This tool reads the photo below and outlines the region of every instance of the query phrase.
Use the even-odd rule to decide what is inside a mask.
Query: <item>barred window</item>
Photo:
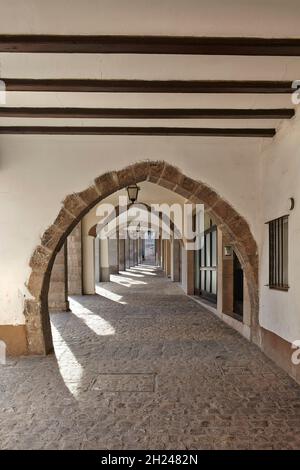
[[[269,222],[269,287],[273,289],[286,290],[288,289],[288,221],[288,216],[284,216]]]

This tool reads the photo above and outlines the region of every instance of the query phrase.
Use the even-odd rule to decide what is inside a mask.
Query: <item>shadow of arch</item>
[[[80,192],[68,195],[63,202],[63,206],[54,222],[44,233],[41,238],[41,242],[35,249],[30,260],[31,273],[27,285],[29,291],[33,298],[25,300],[24,310],[29,354],[47,354],[53,350],[51,330],[48,308],[48,294],[51,271],[57,253],[61,248],[67,237],[85,214],[103,199],[111,194],[132,184],[141,182],[146,180],[164,187],[181,195],[191,202],[205,204],[208,213],[212,214],[219,226],[231,242],[238,256],[244,271],[248,287],[251,309],[251,324],[252,340],[256,341],[259,333],[258,320],[258,261],[257,246],[246,220],[227,202],[210,187],[183,174],[178,168],[163,161],[143,161],[127,166],[121,170],[108,172],[96,178],[93,185]]]

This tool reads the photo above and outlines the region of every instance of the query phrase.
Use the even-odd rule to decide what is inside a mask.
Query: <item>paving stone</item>
[[[140,266],[113,277],[114,282],[100,284],[110,295],[109,299],[99,295],[70,297],[71,312],[53,314],[51,318],[56,356],[22,358],[11,361],[0,369],[0,449],[184,449],[296,449],[300,447],[300,387],[257,348],[204,308],[185,296],[179,286],[163,277],[158,269]],[[143,284],[135,284],[137,273]],[[155,388],[149,388],[155,375]]]

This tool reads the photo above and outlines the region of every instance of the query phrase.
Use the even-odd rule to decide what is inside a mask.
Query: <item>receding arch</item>
[[[26,320],[26,327],[29,354],[46,354],[53,349],[50,322],[48,308],[48,295],[51,270],[57,253],[70,233],[85,214],[103,199],[111,194],[132,184],[141,182],[146,180],[164,187],[181,195],[191,202],[205,204],[206,210],[210,212],[222,230],[230,240],[239,258],[245,274],[249,291],[251,310],[251,330],[254,341],[258,333],[258,262],[257,245],[246,220],[227,202],[210,187],[185,175],[176,167],[163,161],[143,161],[128,166],[118,171],[107,172],[95,179],[93,184],[83,191],[68,195],[64,200],[62,206],[55,221],[44,233],[41,238],[41,242],[35,249],[30,260],[31,273],[27,285],[32,298],[25,300],[24,312]]]
[[[88,236],[97,237],[97,227],[99,226],[103,227],[107,225],[114,220],[119,219],[120,215],[119,211],[120,207],[118,205],[114,207],[115,212],[108,215],[104,223],[98,222],[91,227],[88,232]],[[171,232],[173,236],[175,232],[178,237],[182,235],[180,231],[176,226],[172,220],[167,216],[166,228],[167,232],[169,227]],[[141,211],[147,211],[149,214],[151,211],[151,207],[149,204],[142,202],[144,203],[135,203],[134,206],[141,209]],[[133,205],[128,205],[126,210],[122,213],[124,214],[126,213],[128,214],[132,206]],[[162,221],[162,214],[158,214],[158,220]],[[118,222],[117,225],[118,227]]]

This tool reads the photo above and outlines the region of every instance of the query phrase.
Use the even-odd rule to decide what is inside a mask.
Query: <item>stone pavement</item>
[[[98,284],[97,295],[70,297],[71,312],[53,314],[51,318],[56,356],[11,359],[6,366],[0,366],[0,449],[253,449],[294,449],[300,447],[300,387],[250,343],[204,308],[183,294],[181,288],[163,277],[159,269],[144,265],[111,277],[113,282]]]

